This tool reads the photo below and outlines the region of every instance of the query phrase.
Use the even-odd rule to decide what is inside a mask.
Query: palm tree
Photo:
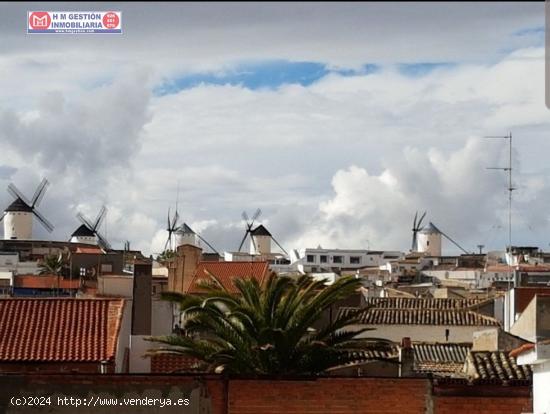
[[[43,261],[39,263],[40,274],[48,274],[57,276],[61,275],[66,266],[66,262],[61,252],[57,255],[49,255],[44,257]]]
[[[328,286],[307,276],[296,279],[281,277],[272,274],[262,287],[256,279],[237,279],[233,282],[238,293],[233,293],[226,289],[215,276],[211,275],[211,281],[203,285],[205,294],[200,296],[167,292],[163,297],[179,304],[185,318],[181,335],[147,338],[165,346],[150,350],[147,355],[162,353],[180,354],[198,359],[210,372],[252,375],[313,375],[320,374],[331,368],[354,362],[365,362],[368,358],[362,351],[367,347],[385,348],[390,342],[378,339],[357,339],[358,335],[371,328],[363,328],[352,332],[345,327],[358,323],[363,310],[341,315],[316,331],[311,327],[331,305],[355,292],[362,285],[358,279],[345,277]]]
[[[157,255],[156,261],[160,262],[164,262],[168,261],[176,256],[176,252],[170,249],[164,250],[161,254]]]

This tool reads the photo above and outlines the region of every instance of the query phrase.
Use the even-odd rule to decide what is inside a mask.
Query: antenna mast
[[[508,171],[508,199],[509,203],[508,208],[508,246],[509,252],[511,255],[512,239],[512,193],[516,188],[513,187],[512,182],[512,134],[510,131],[509,134],[504,136],[488,136],[484,138],[491,139],[508,139],[509,147],[509,162],[507,167],[488,167],[487,169]]]

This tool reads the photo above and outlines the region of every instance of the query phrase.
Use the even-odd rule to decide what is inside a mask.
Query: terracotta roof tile
[[[391,308],[414,309],[465,309],[476,305],[482,301],[479,299],[467,299],[441,298],[409,298],[397,297],[379,298],[374,297],[370,298],[366,298],[366,306],[372,306],[378,308]]]
[[[206,262],[204,261],[199,263],[195,273],[186,292],[191,293],[201,293],[201,288],[198,283],[201,280],[207,281],[210,280],[208,273],[215,275],[221,282],[224,287],[231,292],[236,292],[237,290],[234,285],[233,280],[237,278],[255,278],[261,285],[269,274],[269,265],[267,261],[244,262],[239,261],[233,262]]]
[[[199,360],[195,358],[176,354],[156,354],[151,356],[151,373],[162,373],[185,372],[206,372],[200,365]]]
[[[0,361],[60,361],[80,362],[109,361],[114,360],[124,304],[123,299],[83,299],[65,298],[13,299],[0,299]]]
[[[412,308],[414,309],[374,308],[366,308],[364,313],[360,317],[361,323],[367,325],[432,325],[455,326],[499,326],[498,320],[475,312],[463,309],[433,309],[429,308],[423,309]],[[340,308],[339,312],[345,314],[351,310],[355,310],[358,308]]]
[[[80,285],[80,281],[77,277],[71,280],[53,275],[14,275],[14,287],[17,288],[49,289],[78,289]]]
[[[529,365],[517,366],[516,359],[505,352],[500,351],[490,352],[479,351],[470,353],[470,361],[472,362],[476,372],[476,378],[487,380],[531,380],[532,376],[532,372]]]
[[[440,376],[464,377],[463,370],[465,361],[472,346],[472,343],[430,343],[420,342],[418,343],[413,343],[414,357],[414,370],[421,373],[431,373]]]

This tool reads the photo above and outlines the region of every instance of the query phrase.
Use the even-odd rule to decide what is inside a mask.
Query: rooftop
[[[397,308],[365,308],[365,312],[360,315],[360,323],[366,325],[432,325],[455,326],[499,326],[498,320],[469,310],[461,309],[409,309]],[[340,308],[339,312],[345,314],[358,308]]]
[[[463,370],[465,361],[472,346],[472,343],[437,343],[417,342],[412,344],[414,352],[414,370],[419,373],[431,373],[438,376],[464,377]]]
[[[483,300],[477,299],[466,299],[444,298],[412,298],[394,297],[380,298],[372,297],[370,298],[366,298],[366,306],[372,306],[377,308],[392,309],[396,308],[407,309],[466,309],[477,305]]]
[[[254,261],[220,262],[216,261],[208,262],[204,261],[199,263],[192,280],[187,291],[189,293],[201,293],[202,291],[198,281],[206,281],[210,280],[209,274],[216,276],[224,287],[229,291],[234,293],[238,291],[233,283],[236,278],[254,278],[262,285],[269,273],[269,263],[266,261]]]
[[[18,197],[3,211],[8,212],[31,212],[33,211],[31,207],[20,198]]]
[[[499,351],[491,352],[487,351],[470,352],[469,359],[475,369],[475,374],[476,379],[491,380],[532,380],[532,372],[530,366],[526,365],[518,366],[516,362],[516,358],[505,352]]]
[[[5,362],[27,361],[40,362],[97,362],[114,360],[124,304],[123,299],[80,299],[68,298],[12,299],[0,299],[0,361]]]

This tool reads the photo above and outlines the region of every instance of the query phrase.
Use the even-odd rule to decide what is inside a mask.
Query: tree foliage
[[[329,286],[305,276],[294,279],[271,274],[262,287],[256,279],[244,278],[234,279],[235,293],[230,291],[212,274],[208,282],[203,283],[204,294],[200,296],[167,292],[162,296],[166,299],[178,303],[184,315],[184,321],[181,334],[148,339],[163,344],[161,348],[150,350],[148,354],[163,353],[181,354],[199,359],[209,371],[248,375],[313,375],[323,373],[328,369],[367,359],[365,348],[387,349],[388,343],[379,339],[358,339],[357,336],[370,328],[357,328],[353,331],[348,329],[350,325],[359,324],[362,310],[341,315],[318,329],[311,328],[332,305],[354,293],[360,286],[360,280],[344,276]]]

